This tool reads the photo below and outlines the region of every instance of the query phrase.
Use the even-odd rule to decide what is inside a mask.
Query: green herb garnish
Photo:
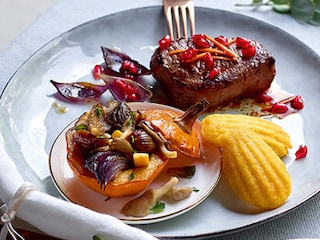
[[[95,110],[96,112],[96,116],[100,116],[103,112],[103,109],[101,107],[97,107]]]
[[[165,203],[163,202],[157,201],[159,202],[156,202],[152,208],[149,210],[153,213],[157,213],[162,212],[165,208]]]
[[[128,125],[131,126],[135,125],[135,113],[132,111],[129,112],[130,117],[128,119]]]
[[[128,178],[129,182],[130,181],[134,179],[134,175],[135,174],[131,173]]]
[[[274,11],[281,13],[285,13],[289,14],[297,20],[297,21],[314,25],[320,26],[320,0],[270,0],[264,1],[266,0],[252,0],[252,4],[236,4],[236,6],[250,6],[254,7],[261,6],[271,6]]]
[[[199,192],[200,190],[195,187],[192,187],[192,191],[195,192]]]
[[[79,125],[75,127],[76,132],[78,130],[87,130],[87,126],[85,125]]]

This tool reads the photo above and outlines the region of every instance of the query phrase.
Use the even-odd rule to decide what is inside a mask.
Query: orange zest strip
[[[199,49],[197,50],[201,53],[207,52],[212,53],[223,54],[221,55],[225,54],[225,52],[219,49],[215,48],[201,48],[203,49]],[[167,53],[170,55],[179,54],[184,52],[188,50],[186,49],[175,49],[177,50],[172,50]]]
[[[172,50],[167,53],[170,55],[182,53],[186,51],[186,49],[174,49],[176,50]]]
[[[205,57],[203,56],[205,56],[207,52],[205,52],[203,53],[197,54],[196,56],[191,59],[185,61],[183,61],[187,63],[194,62],[203,58]],[[212,58],[218,60],[223,60],[232,61],[236,59],[224,56],[212,55]]]
[[[225,52],[219,49],[215,48],[205,48],[197,50],[200,52],[207,52],[211,53],[224,54]]]
[[[205,35],[207,39],[214,43],[217,47],[213,48],[206,48],[198,49],[199,53],[194,57],[190,59],[185,61],[186,62],[188,63],[196,61],[202,59],[207,54],[205,53],[209,53],[213,54],[212,57],[213,59],[220,60],[234,61],[238,59],[240,57],[236,53],[232,51],[224,45],[219,42],[215,39],[207,35]],[[186,49],[176,49],[168,52],[169,55],[179,54],[184,52],[188,50]],[[228,42],[228,46],[236,41],[236,38],[234,38],[229,41]],[[219,55],[214,55],[217,54]]]
[[[233,61],[237,59],[223,56],[219,56],[213,55],[212,58],[218,60],[222,60]]]
[[[229,40],[227,44],[228,46],[236,42],[236,38],[232,38],[234,39]]]
[[[198,54],[196,56],[192,58],[185,61],[185,62],[190,63],[188,62],[192,62],[202,59],[206,54],[206,52]]]
[[[240,57],[235,53],[233,52],[222,44],[213,38],[205,34],[206,38],[213,42],[214,44],[225,52],[225,54],[233,58],[234,59],[236,59]]]

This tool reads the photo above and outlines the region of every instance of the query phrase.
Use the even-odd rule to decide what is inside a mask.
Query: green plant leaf
[[[309,23],[315,25],[320,26],[320,13],[316,12],[313,17],[312,20],[308,21]]]
[[[291,0],[273,0],[272,2],[276,5],[290,5]]]
[[[263,0],[252,0],[252,2],[247,4],[248,3],[241,4],[243,3],[236,3],[235,6],[250,7],[269,6],[267,5],[272,4],[272,1],[268,1],[264,2]]]
[[[93,240],[104,240],[101,236],[97,235],[94,235],[93,238]]]
[[[309,21],[310,24],[311,22],[311,24],[320,26],[320,0],[314,0],[313,2],[315,11],[314,15],[312,19],[312,20]]]
[[[305,22],[304,23],[308,22],[312,20],[315,12],[314,6],[312,0],[291,0],[291,15],[296,19],[301,22]]]
[[[290,9],[291,9],[289,4],[285,4],[277,5],[279,4],[274,4],[272,7],[274,11],[278,12],[279,13],[290,13]]]
[[[313,25],[320,26],[320,0],[252,0],[252,2],[248,4],[242,4],[238,3],[234,6],[254,7],[265,6],[272,6],[272,8],[275,12],[289,14],[299,22],[308,23]]]
[[[313,4],[314,4],[316,10],[320,11],[320,0],[313,0]]]

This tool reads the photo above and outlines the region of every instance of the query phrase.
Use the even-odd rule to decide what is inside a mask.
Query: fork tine
[[[192,1],[190,1],[188,5],[188,10],[189,14],[190,24],[191,35],[192,37],[195,33],[195,13],[194,2]]]
[[[193,0],[163,0],[164,12],[167,22],[169,33],[172,39],[175,39],[174,28],[175,27],[177,38],[181,38],[181,33],[180,29],[181,25],[180,22],[180,18],[182,18],[182,25],[184,33],[184,37],[188,39],[188,31],[187,16],[189,17],[190,23],[190,27],[191,35],[192,37],[195,33],[195,23],[194,25],[195,16],[194,5]],[[176,24],[173,24],[173,17],[174,19],[174,23]]]
[[[173,7],[175,22],[176,30],[177,34],[177,38],[180,38],[181,37],[180,28],[180,19],[179,6],[174,6],[176,7]]]
[[[167,22],[169,33],[171,38],[174,39],[173,31],[172,16],[171,10],[173,10],[169,7],[164,6],[166,7],[164,9]]]
[[[184,7],[179,8],[181,9],[182,23],[183,23],[184,37],[186,38],[188,37],[187,22],[186,16],[187,16],[186,10],[187,8],[183,6]]]

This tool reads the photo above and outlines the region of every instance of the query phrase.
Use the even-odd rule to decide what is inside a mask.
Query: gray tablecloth
[[[2,91],[6,84],[21,64],[25,61],[38,49],[53,38],[70,29],[78,25],[98,17],[124,10],[146,6],[157,6],[162,4],[161,0],[146,0],[134,1],[128,0],[106,1],[93,0],[89,1],[83,0],[60,0],[50,9],[44,14],[30,27],[6,48],[0,52],[0,90]],[[269,221],[257,226],[244,230],[218,237],[213,239],[279,239],[302,238],[320,238],[320,196],[317,195],[302,205],[278,218]],[[195,0],[196,6],[210,7],[240,13],[265,21],[286,31],[306,44],[318,54],[320,54],[320,27],[313,26],[299,23],[287,15],[275,13],[266,7],[257,9],[251,8],[241,8],[233,6],[241,0],[226,0],[222,1],[202,0]]]

